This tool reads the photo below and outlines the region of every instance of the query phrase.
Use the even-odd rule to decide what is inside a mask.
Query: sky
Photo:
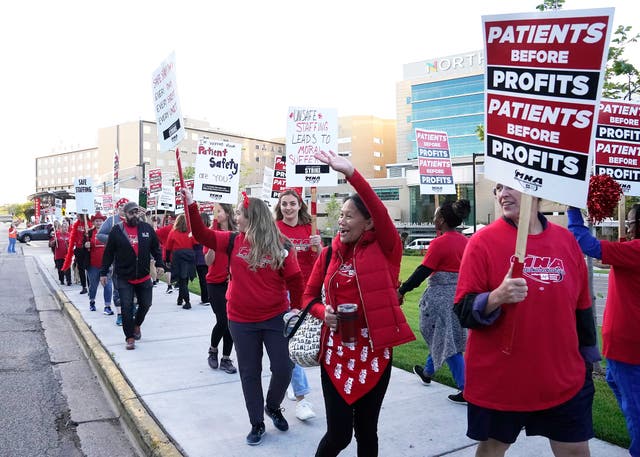
[[[386,118],[396,118],[396,83],[402,80],[403,64],[482,49],[481,17],[485,15],[533,11],[543,0],[457,0],[437,1],[415,0],[331,0],[315,1],[273,0],[216,1],[114,0],[107,2],[33,0],[29,2],[9,2],[0,17],[1,66],[0,73],[0,124],[3,128],[3,164],[0,164],[0,204],[24,202],[35,190],[35,157],[96,145],[97,129],[139,119],[155,121],[150,75],[173,50],[176,54],[177,82],[183,117],[207,120],[213,128],[265,139],[285,136],[287,107],[294,106],[336,108],[339,116],[370,115]],[[640,32],[640,4],[635,0],[567,0],[562,10],[615,7],[614,26],[631,24],[633,32]],[[629,47],[628,59],[640,67],[640,43]]]

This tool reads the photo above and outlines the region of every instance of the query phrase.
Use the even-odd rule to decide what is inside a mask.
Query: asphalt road
[[[7,240],[3,239],[0,244],[0,358],[0,457],[71,457],[90,456],[129,457],[141,455],[87,360],[70,325],[61,311],[45,279],[39,270],[32,254],[47,252],[46,242],[34,242],[30,245],[17,244],[18,254],[6,254]]]

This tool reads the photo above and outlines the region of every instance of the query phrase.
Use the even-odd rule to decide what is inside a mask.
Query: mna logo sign
[[[518,170],[514,170],[514,179],[519,182],[521,186],[525,189],[536,191],[542,188],[543,184],[543,179],[540,177],[536,177],[532,175],[527,174],[524,172]]]

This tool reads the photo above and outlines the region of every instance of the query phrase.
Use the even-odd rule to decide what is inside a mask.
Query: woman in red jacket
[[[171,277],[178,285],[179,292],[176,304],[184,309],[191,309],[190,296],[188,286],[189,282],[196,277],[195,260],[195,254],[193,248],[197,243],[194,237],[189,234],[187,230],[186,219],[184,214],[180,214],[174,222],[173,229],[169,234],[165,248],[165,261],[171,264]]]
[[[75,259],[82,288],[80,294],[84,294],[88,293],[86,275],[86,270],[89,265],[89,248],[88,230],[91,226],[88,220],[88,215],[84,214],[78,214],[76,222],[72,225],[69,243],[69,248],[66,255],[62,269],[65,271],[71,269],[73,257]]]
[[[189,191],[183,187],[182,192],[187,203],[194,237],[202,244],[220,253],[226,253],[231,242],[231,253],[229,260],[231,278],[227,295],[227,308],[230,331],[235,345],[242,387],[252,429],[246,439],[247,444],[256,445],[260,443],[265,432],[264,412],[271,418],[275,427],[281,431],[286,431],[289,427],[280,406],[291,378],[293,364],[289,358],[288,341],[283,334],[283,316],[290,306],[299,308],[304,284],[295,253],[280,233],[266,204],[261,199],[245,197],[236,210],[236,217],[239,233],[233,238],[230,233],[207,229],[200,219],[198,209]],[[271,377],[265,403],[262,387],[262,369],[263,347],[266,347],[270,363]]]
[[[59,280],[61,285],[65,285],[65,278],[67,286],[71,286],[71,273],[70,269],[64,270],[62,269],[68,249],[70,236],[69,231],[69,223],[64,219],[60,225],[60,229],[54,233],[54,237],[49,242],[49,246],[53,249],[54,261],[58,274]]]
[[[233,346],[233,339],[229,330],[228,323],[226,294],[228,289],[229,271],[229,259],[227,254],[204,247],[205,262],[208,266],[206,281],[207,293],[216,322],[212,330],[210,346],[208,353],[208,364],[213,369],[220,369],[230,374],[236,373],[236,369],[233,365],[230,356]],[[216,204],[215,212],[216,216],[211,225],[211,229],[226,232],[235,232],[237,227],[233,218],[233,210],[231,204]],[[223,343],[222,359],[218,362],[218,345],[222,339]]]
[[[332,255],[325,273],[327,249],[323,250],[320,259],[315,265],[303,297],[303,304],[316,301],[310,312],[324,321],[320,352],[321,378],[327,418],[327,431],[317,447],[316,456],[336,456],[350,443],[354,429],[358,446],[358,455],[376,456],[378,452],[377,424],[380,410],[390,378],[393,347],[415,339],[402,311],[397,294],[398,280],[403,249],[399,235],[384,205],[365,179],[358,173],[347,159],[332,152],[315,154],[317,159],[343,174],[358,193],[347,198],[343,204],[338,222],[339,232],[332,242]],[[337,307],[342,304],[357,304],[356,343],[342,342],[343,334],[338,331]],[[325,293],[325,304],[320,299],[323,285]]]

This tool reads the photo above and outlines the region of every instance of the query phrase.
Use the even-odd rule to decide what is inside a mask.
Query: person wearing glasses
[[[589,441],[593,436],[592,407],[594,392],[591,364],[599,359],[586,265],[578,244],[568,230],[550,222],[538,211],[540,200],[533,197],[522,277],[512,275],[522,195],[518,190],[497,183],[495,195],[503,216],[472,236],[464,250],[453,307],[463,327],[470,328],[465,354],[465,383],[464,396],[468,403],[467,420],[467,436],[480,442],[475,456],[502,456],[525,428],[527,434],[547,437],[554,455],[589,456]]]
[[[109,233],[103,256],[100,274],[100,282],[104,287],[107,282],[107,278],[110,265],[114,263],[114,282],[119,294],[122,310],[122,318],[127,350],[135,350],[135,341],[141,339],[141,326],[152,303],[152,283],[150,275],[150,259],[153,255],[158,273],[161,276],[165,268],[161,255],[159,242],[154,230],[148,223],[140,221],[140,209],[135,202],[127,202],[123,209],[125,220],[115,225]],[[137,297],[137,308],[134,313],[133,294]]]
[[[596,239],[586,227],[580,210],[572,207],[568,209],[568,227],[578,242],[584,254],[600,260],[611,267],[608,282],[608,289],[602,325],[603,354],[606,359],[606,379],[614,394],[625,418],[631,442],[629,450],[631,456],[640,456],[640,305],[637,297],[640,290],[640,277],[636,271],[640,262],[640,231],[638,227],[640,215],[640,204],[634,204],[627,214],[626,227],[626,242],[601,240]]]

